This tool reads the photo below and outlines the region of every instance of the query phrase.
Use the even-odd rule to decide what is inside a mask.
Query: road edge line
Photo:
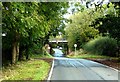
[[[112,67],[101,63],[94,61],[92,62],[95,62],[101,64],[101,65],[111,69],[115,71],[120,72],[118,69]],[[91,61],[93,60],[89,60]]]
[[[110,66],[106,65],[102,63],[97,62],[92,60],[88,60],[94,62],[101,64],[101,65],[111,69],[115,71],[120,72],[120,70],[117,69]]]
[[[49,82],[52,75],[53,70],[54,66],[54,60],[53,58],[52,66],[48,76],[47,82]]]
[[[120,72],[118,69],[111,67],[107,65],[101,64],[104,66],[114,70],[118,72]]]

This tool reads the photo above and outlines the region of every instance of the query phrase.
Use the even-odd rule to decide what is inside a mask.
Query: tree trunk
[[[13,64],[17,63],[15,62],[18,61],[19,51],[19,42],[18,41],[20,37],[18,33],[15,33],[15,37],[13,41],[12,48],[12,64]]]
[[[19,54],[19,43],[17,43],[16,48],[16,59],[18,62]]]
[[[17,48],[16,45],[17,47],[17,42],[13,42],[13,46],[12,53],[12,64],[15,64],[16,62],[17,50],[16,52]]]

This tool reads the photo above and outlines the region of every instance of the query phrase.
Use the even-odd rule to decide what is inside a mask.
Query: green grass
[[[99,59],[110,58],[109,56],[98,55],[90,54],[84,54],[82,55],[70,56],[69,55],[66,57],[73,58],[84,58],[85,59],[90,58]]]
[[[88,53],[86,52],[82,49],[76,51],[76,55],[75,56],[75,52],[71,52],[68,56],[67,54],[67,57],[72,58],[77,58],[90,59],[119,59],[116,57],[112,57],[104,55],[100,55]]]
[[[15,65],[10,67],[5,68],[1,71],[3,71],[2,76],[3,74],[3,80],[45,80],[48,74],[50,68],[50,64],[42,60],[28,60],[30,61],[25,61],[19,62]]]
[[[51,58],[54,57],[49,54],[45,55],[41,54],[35,54],[37,55],[32,55],[31,58]]]
[[[101,55],[93,54],[85,53],[85,52],[81,50],[82,51],[76,51],[76,55],[75,56],[75,52],[70,53],[72,54],[67,55],[67,57],[72,58],[81,58],[86,59],[90,58],[95,59],[116,59],[116,57],[113,57]]]

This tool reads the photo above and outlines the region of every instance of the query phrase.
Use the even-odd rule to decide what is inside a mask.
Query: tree
[[[120,52],[120,47],[119,49],[120,45],[119,47],[120,43],[120,27],[119,23],[120,19],[120,9],[119,11],[120,5],[118,4],[115,5],[111,3],[107,4],[109,5],[104,5],[103,8],[102,6],[100,10],[105,12],[103,14],[102,16],[95,19],[95,22],[94,20],[91,26],[94,26],[94,28],[98,29],[100,33],[104,36],[108,36],[113,38],[117,40],[118,46],[118,55]]]
[[[94,19],[95,18],[93,14],[91,14],[92,10],[86,10],[88,9],[85,10],[81,12],[81,11],[77,13],[76,13],[70,17],[71,23],[68,24],[66,29],[66,33],[68,41],[69,46],[71,49],[75,46],[73,46],[75,43],[79,46],[77,47],[78,49],[82,47],[83,44],[91,39],[93,39],[93,38],[98,36],[96,35],[100,32],[98,30],[93,28],[89,26],[92,22]]]
[[[60,20],[64,20],[62,18],[62,14],[64,14],[66,10],[67,4],[68,3],[46,3],[28,2],[24,3],[26,2],[3,2],[2,5],[3,13],[2,11],[3,17],[3,33],[4,33],[8,34],[3,38],[3,51],[5,52],[7,48],[11,53],[12,51],[10,58],[12,55],[12,62],[14,65],[16,61],[21,58],[24,51],[27,59],[29,58],[29,52],[31,52],[31,46],[35,45],[33,44],[38,44],[42,46],[44,45],[41,42],[46,39],[48,39],[51,34],[53,30],[57,29],[57,27],[61,24]],[[65,8],[62,10],[60,9]],[[18,50],[21,49],[20,51]],[[21,53],[20,55],[18,54]]]

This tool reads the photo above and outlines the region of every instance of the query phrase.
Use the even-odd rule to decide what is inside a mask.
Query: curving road
[[[64,57],[59,58],[55,57],[54,61],[54,65],[51,77],[50,81],[51,80],[104,80],[102,81],[106,80],[105,82],[109,82],[111,81],[106,81],[109,80],[113,80],[113,82],[118,82],[118,71],[117,71],[105,66],[102,64],[88,60],[84,59],[78,59],[62,58]]]

